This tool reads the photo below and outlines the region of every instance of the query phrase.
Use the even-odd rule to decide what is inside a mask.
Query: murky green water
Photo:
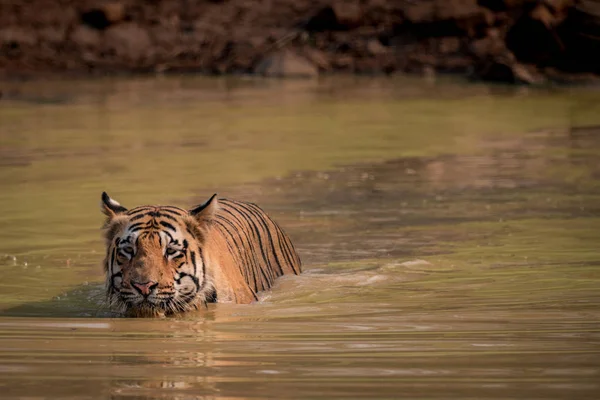
[[[600,395],[600,91],[585,89],[529,90],[400,79],[389,80],[345,78],[318,82],[182,78],[4,83],[0,113],[0,396],[60,398],[330,398],[593,399]],[[257,305],[211,305],[207,310],[177,318],[150,320],[113,318],[102,306],[102,286],[99,196],[104,189],[126,206],[144,203],[196,204],[214,192],[259,203],[288,230],[305,263],[304,275],[284,278]]]

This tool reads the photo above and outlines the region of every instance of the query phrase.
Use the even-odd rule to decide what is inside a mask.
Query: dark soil
[[[211,74],[258,74],[270,76],[313,76],[321,73],[338,72],[370,74],[453,72],[484,80],[520,83],[541,83],[548,79],[566,81],[597,79],[600,74],[600,0],[411,0],[113,0],[2,0],[0,4],[0,74],[6,76],[52,73],[178,72],[187,71]]]

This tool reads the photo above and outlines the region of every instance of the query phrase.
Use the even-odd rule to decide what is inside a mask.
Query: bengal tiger
[[[109,305],[129,317],[145,317],[167,315],[193,310],[210,302],[229,302],[245,304],[257,300],[257,293],[270,288],[277,277],[287,274],[301,274],[301,261],[289,237],[263,210],[253,203],[217,198],[216,193],[206,202],[188,211],[174,206],[141,206],[129,210],[103,192],[101,206],[106,218],[104,226],[107,252],[104,262],[106,277],[106,294]]]

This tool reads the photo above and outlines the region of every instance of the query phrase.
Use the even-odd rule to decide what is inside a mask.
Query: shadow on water
[[[45,318],[49,317],[56,318],[105,318],[118,317],[119,313],[111,312],[105,304],[105,292],[103,284],[89,284],[76,287],[50,299],[33,302],[29,302],[5,309],[0,311],[0,317],[14,317]]]

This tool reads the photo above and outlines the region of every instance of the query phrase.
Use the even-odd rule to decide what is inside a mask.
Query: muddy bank
[[[540,83],[549,79],[567,81],[596,80],[600,73],[600,0],[547,0],[543,1],[509,0],[434,0],[412,1],[374,0],[269,0],[157,0],[151,1],[129,0],[37,0],[23,1],[11,0],[0,2],[0,73],[5,76],[36,73],[195,72],[210,74],[229,74],[246,73],[277,76],[314,76],[325,73],[389,74],[399,72],[426,74],[450,72],[485,80],[509,82]]]

